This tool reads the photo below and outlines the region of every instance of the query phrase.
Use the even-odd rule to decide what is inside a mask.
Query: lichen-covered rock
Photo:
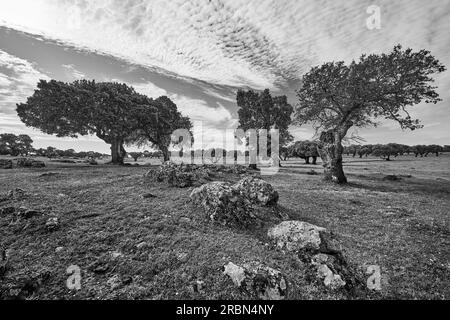
[[[193,190],[190,197],[195,204],[202,207],[208,214],[211,220],[227,223],[237,223],[241,225],[247,226],[255,216],[254,211],[257,205],[262,206],[274,205],[278,199],[278,194],[270,184],[260,179],[255,179],[246,177],[234,185],[227,182],[213,182],[202,186]]]
[[[268,206],[277,204],[279,197],[278,191],[275,191],[271,184],[259,178],[250,176],[244,178],[238,182],[235,186],[235,188],[239,189],[240,193],[254,203],[259,205]]]
[[[319,250],[321,245],[321,233],[325,233],[326,229],[305,222],[297,221],[285,221],[268,230],[268,237],[275,243],[278,248],[294,252],[304,249],[308,249]]]
[[[339,274],[335,274],[326,264],[322,264],[318,266],[317,271],[317,275],[319,279],[323,279],[323,282],[325,286],[333,290],[336,290],[340,288],[345,286],[346,284],[345,282]]]
[[[280,271],[274,269],[257,262],[245,264],[241,267],[231,262],[224,266],[224,274],[230,277],[234,284],[253,297],[264,300],[284,300],[287,294],[287,281]]]
[[[13,168],[13,164],[11,160],[4,159],[0,159],[0,169],[11,169]]]
[[[245,198],[240,195],[239,190],[233,187],[230,183],[224,182],[211,182],[193,190],[190,197],[194,204],[202,207],[206,212],[211,220],[221,222],[225,224],[232,223],[236,223],[242,225],[248,225],[254,216],[253,213],[253,208],[250,202]]]
[[[42,161],[32,159],[28,158],[21,158],[17,159],[17,166],[20,167],[28,167],[39,168],[44,167],[46,166],[44,162]]]

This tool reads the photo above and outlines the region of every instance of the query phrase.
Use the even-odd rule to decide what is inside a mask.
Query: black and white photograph
[[[335,302],[353,301],[450,300],[450,0],[0,0],[0,301],[148,301],[165,304],[163,316],[230,319],[246,315],[258,320],[278,313],[285,302],[299,310],[306,301]]]

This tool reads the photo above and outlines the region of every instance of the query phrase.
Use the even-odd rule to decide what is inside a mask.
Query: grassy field
[[[0,298],[55,299],[247,299],[222,272],[222,268],[229,260],[236,264],[257,260],[282,271],[289,281],[288,299],[334,299],[345,298],[396,299],[450,299],[450,154],[439,157],[417,158],[404,156],[388,162],[373,158],[345,158],[345,167],[350,183],[343,187],[322,182],[321,165],[311,166],[297,160],[288,161],[277,176],[263,177],[280,192],[280,209],[292,219],[305,221],[330,229],[342,244],[345,256],[363,275],[368,265],[381,266],[382,292],[354,296],[329,291],[308,273],[304,261],[269,247],[265,233],[268,228],[278,222],[278,218],[266,219],[247,230],[240,230],[205,222],[204,213],[189,202],[191,189],[174,189],[162,184],[144,182],[143,175],[150,165],[119,167],[98,165],[48,163],[47,168],[0,170],[0,195],[18,188],[25,190],[24,196],[0,201],[0,207],[26,207],[44,213],[29,219],[18,219],[15,215],[4,213],[0,215],[0,249],[8,256],[9,266],[0,281]],[[66,287],[67,269],[71,264],[81,268],[81,291],[71,291]],[[59,217],[60,228],[50,232],[44,227],[48,217]],[[386,181],[382,178],[392,174],[399,176],[400,181]],[[227,175],[219,179],[237,181],[239,176]],[[319,175],[306,174],[313,168]],[[157,197],[144,198],[149,192]]]

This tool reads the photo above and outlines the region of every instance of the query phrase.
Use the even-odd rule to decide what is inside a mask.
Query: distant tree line
[[[430,153],[438,156],[443,152],[450,152],[450,145],[443,146],[432,144],[434,145],[419,145],[411,146],[402,144],[392,143],[388,144],[379,144],[373,145],[369,144],[365,145],[352,145],[344,147],[344,154],[355,157],[358,156],[361,158],[366,157],[370,155],[382,158],[388,161],[390,161],[392,157],[413,154],[417,157],[427,157]]]

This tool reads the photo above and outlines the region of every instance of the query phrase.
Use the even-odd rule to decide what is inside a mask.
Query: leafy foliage
[[[292,106],[287,101],[287,96],[278,96],[272,97],[269,90],[267,89],[260,93],[250,90],[249,91],[239,90],[237,94],[237,103],[239,108],[238,112],[239,118],[239,129],[243,129],[245,131],[252,129],[264,129],[269,132],[272,129],[278,129],[280,133],[280,138],[279,142],[281,147],[282,146],[294,140],[288,129],[291,123],[291,116],[294,110]]]

